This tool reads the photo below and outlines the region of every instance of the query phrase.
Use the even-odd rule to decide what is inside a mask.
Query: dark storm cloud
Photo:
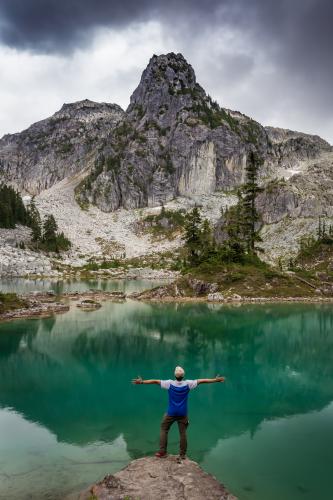
[[[333,0],[94,0],[0,0],[0,44],[21,50],[28,49],[30,53],[62,55],[69,60],[78,48],[87,50],[94,39],[95,31],[101,28],[109,28],[120,31],[136,23],[158,21],[162,27],[167,39],[165,46],[175,51],[182,51],[200,75],[200,82],[205,84],[221,98],[221,103],[228,105],[226,88],[240,88],[239,94],[235,89],[235,105],[246,106],[244,110],[262,120],[281,119],[285,123],[305,125],[306,130],[327,130],[324,135],[332,137],[333,123],[331,106],[333,71],[332,55],[333,41]],[[234,34],[228,40],[223,37],[224,33]],[[152,54],[158,50],[152,45]],[[245,46],[245,50],[240,50],[239,46]]]
[[[333,1],[327,0],[164,0],[0,0],[0,38],[5,45],[18,48],[27,48],[40,52],[67,52],[88,42],[94,29],[101,27],[119,28],[134,22],[155,19],[162,21],[173,31],[186,38],[200,36],[200,30],[208,26],[212,29],[216,27],[241,28],[252,38],[254,44],[265,44],[274,59],[304,72],[312,70],[311,77],[315,80],[325,75],[319,75],[314,72],[320,70],[329,75],[333,72],[333,65],[331,61],[331,52],[333,45]]]
[[[118,1],[110,0],[0,0],[0,37],[2,42],[12,47],[33,49],[37,51],[58,52],[70,50],[85,42],[93,30],[100,27],[109,27],[117,28],[134,22],[165,18],[176,20],[178,15],[186,14],[191,18],[198,16],[211,17],[220,3],[215,0],[209,0],[193,2],[189,0],[182,1],[172,0],[122,0]]]
[[[319,45],[325,52],[331,49],[333,37],[331,28],[333,19],[333,2],[329,0],[169,0],[6,0],[0,0],[0,37],[5,44],[19,48],[28,47],[38,50],[65,50],[76,45],[80,39],[84,39],[92,29],[104,26],[119,27],[129,23],[151,19],[163,19],[177,25],[178,21],[188,20],[187,30],[197,29],[197,25],[203,25],[214,20],[219,24],[235,25],[239,24],[256,35],[260,39],[276,39],[283,45],[291,44],[291,48],[297,49],[301,60],[308,55],[312,57]]]
[[[333,65],[331,61],[331,52],[333,45],[333,1],[327,0],[155,0],[0,0],[0,40],[6,45],[20,49],[27,48],[40,52],[68,52],[89,42],[93,30],[100,27],[119,28],[135,22],[154,19],[162,21],[170,31],[184,38],[200,37],[200,31],[209,26],[210,30],[216,28],[241,29],[252,38],[253,44],[266,46],[275,61],[294,68],[315,81],[333,73]]]

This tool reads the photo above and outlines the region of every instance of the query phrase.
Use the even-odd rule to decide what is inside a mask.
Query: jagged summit
[[[64,103],[60,110],[55,113],[51,118],[55,120],[61,119],[69,119],[74,118],[74,119],[86,121],[87,119],[92,120],[96,120],[112,116],[113,117],[118,114],[120,118],[125,113],[119,105],[111,103],[100,103],[92,101],[88,99],[84,99],[73,103]]]
[[[131,116],[140,116],[144,114],[159,116],[171,109],[176,114],[182,107],[191,106],[194,97],[205,99],[206,95],[204,91],[196,81],[195,73],[192,67],[186,60],[182,54],[169,53],[165,55],[155,55],[151,58],[147,67],[143,72],[140,82],[130,98],[130,104],[127,111]]]
[[[194,196],[209,195],[217,191],[234,189],[243,182],[247,154],[252,149],[256,149],[264,161],[262,176],[267,178],[273,175],[276,168],[282,166],[290,167],[297,161],[316,157],[329,147],[325,141],[305,135],[295,137],[292,133],[268,129],[243,114],[222,108],[208,96],[198,83],[193,69],[182,54],[171,53],[152,57],[143,73],[138,86],[132,94],[129,107],[125,113],[117,104],[97,103],[87,99],[65,105],[51,117],[38,122],[19,134],[8,135],[0,140],[0,179],[15,184],[19,189],[35,194],[63,179],[76,173],[90,171],[88,176],[77,189],[77,199],[83,203],[93,203],[105,211],[111,211],[120,207],[131,208],[160,205],[178,196]]]
[[[50,117],[35,123],[20,133],[5,135],[0,141],[0,180],[11,183],[21,190],[34,195],[66,177],[86,169],[94,163],[98,150],[105,139],[124,116],[125,112],[117,104],[97,103],[86,99],[81,101],[63,105],[60,110]]]

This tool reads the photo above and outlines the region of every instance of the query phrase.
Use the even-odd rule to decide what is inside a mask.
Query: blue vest
[[[189,386],[187,385],[182,386],[178,387],[171,384],[168,390],[169,400],[167,414],[169,416],[187,416],[187,406],[188,394],[190,390]]]

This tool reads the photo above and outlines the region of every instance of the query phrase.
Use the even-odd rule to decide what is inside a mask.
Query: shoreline
[[[127,295],[122,292],[109,292],[97,290],[84,292],[66,292],[56,296],[47,292],[34,293],[19,295],[29,302],[30,307],[10,310],[0,314],[0,322],[5,322],[20,319],[34,319],[50,317],[56,314],[61,314],[69,311],[71,307],[75,303],[87,298],[103,302],[109,301],[116,302],[123,302],[127,300],[132,300],[145,303],[164,304],[180,303],[205,304],[219,305],[223,306],[230,305],[235,306],[257,304],[277,304],[281,303],[306,304],[333,304],[333,297],[255,297],[227,298],[223,300],[209,300],[207,296],[200,297],[180,296],[176,297],[168,296],[156,298],[152,297],[137,297],[135,293]]]
[[[156,303],[201,303],[225,305],[231,304],[234,305],[264,303],[333,303],[333,297],[252,297],[243,297],[240,299],[211,300],[206,297],[182,297],[170,297],[150,298],[146,297],[142,298],[138,297],[127,297],[133,300],[137,300],[141,302]]]

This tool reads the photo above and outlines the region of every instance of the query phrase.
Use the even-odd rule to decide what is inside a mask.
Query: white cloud
[[[1,69],[0,100],[0,135],[20,131],[34,122],[50,116],[64,104],[87,98],[95,101],[114,102],[126,109],[131,94],[137,85],[143,70],[154,53],[182,52],[194,68],[199,83],[223,106],[241,111],[264,124],[284,127],[311,133],[317,133],[328,140],[333,141],[333,117],[326,109],[321,109],[320,95],[311,86],[311,82],[300,81],[300,77],[289,70],[280,67],[275,63],[277,47],[273,45],[259,45],[250,33],[232,26],[211,30],[204,28],[193,37],[186,36],[185,29],[168,30],[158,21],[133,24],[121,29],[106,29],[95,31],[89,47],[78,49],[70,55],[40,55],[27,51],[20,51],[0,46]]]
[[[146,24],[134,25],[122,30],[100,30],[96,32],[89,49],[75,51],[71,56],[47,55],[40,55],[25,51],[19,51],[0,46],[1,69],[0,102],[0,138],[3,134],[20,131],[34,122],[49,116],[59,109],[64,102],[72,102],[86,98],[97,101],[114,102],[126,108],[129,102],[130,95],[138,83],[143,69],[154,52],[159,53],[172,49],[159,23],[151,22]]]

